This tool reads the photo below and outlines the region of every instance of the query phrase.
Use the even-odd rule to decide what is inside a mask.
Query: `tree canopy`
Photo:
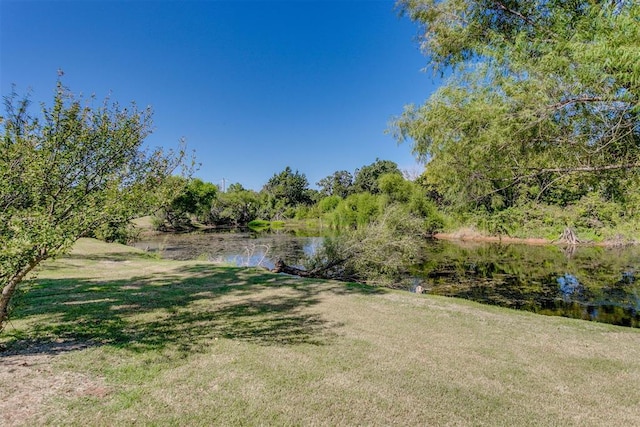
[[[378,184],[378,179],[383,175],[391,173],[401,175],[402,173],[395,162],[388,160],[383,160],[377,159],[374,163],[364,166],[361,168],[356,170],[353,185],[353,192],[359,193],[364,192],[368,192],[372,194],[377,194],[380,190]]]
[[[196,218],[198,222],[206,222],[209,218],[211,206],[219,191],[218,187],[214,184],[209,182],[205,182],[198,178],[187,178],[180,176],[173,176],[169,178],[173,183],[175,188],[180,190],[175,197],[166,204],[158,213],[158,228],[161,229],[169,228],[175,230],[188,229],[195,228],[191,218]]]
[[[23,278],[42,261],[66,251],[80,237],[89,233],[104,223],[121,223],[141,215],[148,214],[171,194],[171,187],[163,184],[183,159],[184,151],[166,153],[161,150],[150,151],[143,149],[143,143],[151,128],[151,113],[149,109],[140,110],[134,105],[123,108],[107,100],[101,105],[94,107],[73,95],[58,81],[52,107],[42,106],[40,116],[31,115],[29,98],[21,98],[15,93],[5,98],[6,113],[0,120],[0,285],[2,292],[0,299],[0,330],[8,317],[10,300]]]
[[[637,1],[533,0],[401,0],[398,5],[402,13],[420,25],[420,45],[434,70],[451,72],[451,79],[422,106],[407,106],[391,127],[399,141],[411,140],[415,156],[427,163],[425,180],[456,206],[482,206],[489,210],[502,209],[528,199],[563,205],[594,191],[604,199],[624,203],[638,186],[640,167],[640,5]]]
[[[264,186],[263,191],[276,199],[283,201],[286,206],[294,206],[300,204],[309,204],[311,200],[309,193],[309,184],[306,175],[297,171],[293,172],[291,168],[288,166],[278,174],[274,174]]]
[[[348,196],[352,189],[353,183],[353,177],[351,173],[345,170],[337,171],[330,175],[320,180],[316,185],[320,188],[320,192],[322,196],[338,196],[344,198]]]

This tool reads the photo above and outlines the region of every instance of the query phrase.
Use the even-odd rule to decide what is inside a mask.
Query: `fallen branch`
[[[270,271],[276,273],[282,273],[304,277],[312,277],[312,271],[308,271],[303,269],[301,269],[287,265],[284,261],[280,259],[275,263],[275,267]]]
[[[341,259],[332,261],[318,268],[310,270],[306,270],[287,265],[281,258],[275,264],[274,268],[269,271],[276,273],[283,273],[307,278],[330,279],[349,281],[353,280],[354,277],[343,275],[330,274],[330,270],[344,263],[347,260]]]

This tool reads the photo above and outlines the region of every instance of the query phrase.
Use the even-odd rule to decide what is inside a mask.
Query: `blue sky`
[[[196,176],[219,185],[222,179],[259,190],[271,176],[288,166],[305,174],[311,185],[338,170],[353,171],[380,158],[394,161],[403,169],[417,168],[408,144],[398,146],[391,136],[384,133],[390,119],[402,112],[404,104],[424,102],[440,82],[433,73],[421,71],[427,64],[414,39],[418,28],[406,18],[399,18],[392,1],[139,1],[61,1],[1,0],[0,5],[0,89],[5,96],[15,83],[19,94],[30,90],[34,101],[51,103],[58,68],[65,72],[63,81],[73,92],[110,98],[124,105],[134,100],[140,107],[153,106],[155,131],[146,141],[151,146],[175,147],[183,136],[201,164]]]

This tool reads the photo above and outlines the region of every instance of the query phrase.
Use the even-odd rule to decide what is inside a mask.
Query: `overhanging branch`
[[[640,168],[640,163],[631,163],[627,164],[620,164],[597,166],[585,166],[561,168],[525,168],[536,172],[521,178],[527,178],[546,173],[568,173],[597,172],[615,170]]]

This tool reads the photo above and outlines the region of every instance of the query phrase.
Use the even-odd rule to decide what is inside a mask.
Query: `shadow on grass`
[[[198,264],[184,267],[177,267],[167,272],[138,276],[123,280],[104,280],[84,278],[62,279],[38,279],[31,284],[11,317],[15,320],[41,316],[34,325],[23,330],[5,331],[5,353],[52,353],[91,346],[112,345],[136,351],[171,349],[181,352],[199,352],[219,338],[235,339],[264,345],[329,344],[335,335],[337,326],[309,308],[319,303],[323,293],[347,294],[352,293],[368,294],[385,291],[361,285],[314,281],[273,274],[254,269],[216,267],[209,264]]]
[[[158,257],[152,253],[148,252],[124,251],[119,252],[117,251],[113,251],[115,252],[87,254],[79,254],[75,253],[65,254],[63,258],[69,260],[96,261],[125,262],[135,260],[141,260],[158,259]]]

